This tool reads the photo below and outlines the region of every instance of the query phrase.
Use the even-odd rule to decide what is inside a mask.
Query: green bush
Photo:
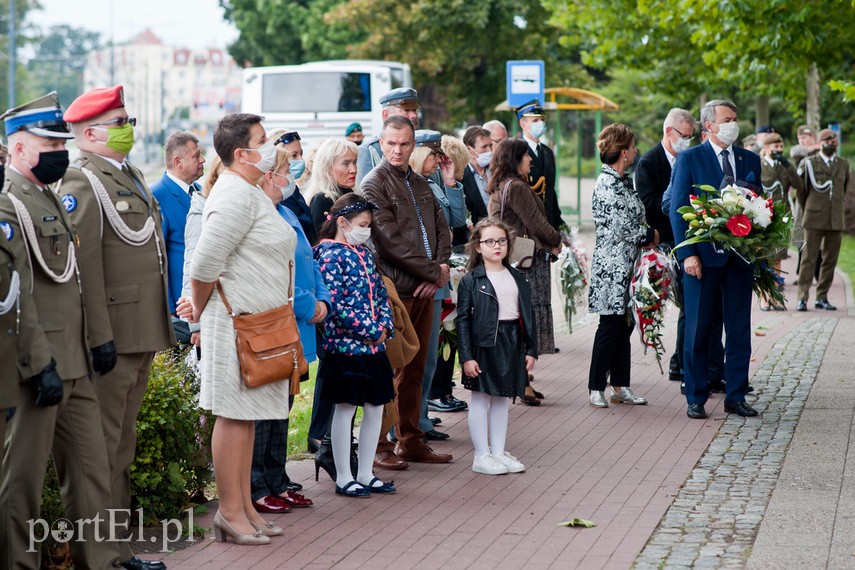
[[[147,524],[161,519],[177,517],[191,505],[191,496],[204,490],[211,480],[210,449],[213,416],[198,407],[199,380],[184,362],[184,356],[172,350],[156,354],[150,373],[148,387],[137,421],[137,442],[136,457],[130,471],[134,509],[143,508]]]

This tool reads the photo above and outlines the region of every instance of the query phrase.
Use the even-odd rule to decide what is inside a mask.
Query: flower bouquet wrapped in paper
[[[636,264],[629,289],[630,305],[646,353],[648,348],[653,348],[661,372],[662,368],[661,359],[665,351],[662,339],[662,328],[665,314],[666,302],[674,296],[673,288],[676,275],[671,257],[665,251],[656,248],[642,251]]]
[[[562,230],[562,240],[566,246],[558,256],[557,264],[558,270],[559,291],[564,303],[563,308],[566,321],[568,325],[569,332],[572,332],[572,318],[578,311],[580,304],[584,303],[587,296],[589,262],[585,248],[578,236],[578,228],[573,227],[567,230]]]
[[[442,301],[441,325],[438,348],[438,356],[447,362],[451,357],[452,347],[456,347],[457,341],[456,321],[457,313],[456,307],[457,299],[457,292],[460,281],[466,273],[466,266],[468,262],[468,256],[464,254],[453,253],[449,258],[450,274],[450,296]]]
[[[784,304],[784,298],[779,286],[781,279],[780,272],[772,267],[772,258],[788,246],[792,224],[792,216],[787,212],[786,205],[781,201],[776,204],[771,198],[765,198],[746,188],[730,184],[719,191],[710,185],[698,186],[701,192],[698,196],[690,195],[690,205],[681,207],[678,211],[688,223],[686,238],[673,249],[678,249],[683,246],[703,242],[715,244],[717,248],[729,250],[753,266],[754,274],[753,289],[758,295],[775,303]]]

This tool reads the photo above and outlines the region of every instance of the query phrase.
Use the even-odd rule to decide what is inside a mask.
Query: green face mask
[[[102,143],[109,148],[124,155],[128,155],[134,144],[134,131],[132,125],[126,124],[121,127],[113,127],[105,129],[108,133],[108,140]],[[93,127],[97,129],[102,127]]]

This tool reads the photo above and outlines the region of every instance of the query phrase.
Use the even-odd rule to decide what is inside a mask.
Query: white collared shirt
[[[777,161],[773,159],[769,156],[768,155],[764,157],[765,162],[771,167],[775,167]]]
[[[475,167],[470,164],[468,166],[473,174],[474,179],[480,195],[485,205],[488,206],[490,197],[486,190],[489,177],[489,170],[485,168],[485,176],[482,177]]]
[[[666,157],[672,170],[673,170],[675,163],[677,157],[676,154],[672,154],[663,143],[663,150],[665,151]]]
[[[524,139],[528,144],[535,156],[538,156],[538,152],[537,148],[539,144],[539,143],[534,141],[526,136],[523,132],[523,137]]]
[[[824,153],[820,152],[820,155],[824,161],[826,165],[830,167],[834,160],[834,155],[830,156],[830,157],[825,155]]]
[[[190,195],[190,185],[175,176],[167,170],[166,175],[182,189],[186,194]]]
[[[114,159],[101,155],[97,155],[96,153],[96,155],[112,164],[113,165],[120,170],[124,167],[126,163],[124,160],[121,162],[117,161]]]

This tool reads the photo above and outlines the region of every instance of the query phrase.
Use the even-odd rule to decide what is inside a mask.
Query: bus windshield
[[[371,112],[370,73],[326,72],[313,71],[297,73],[273,73],[264,75],[262,79],[262,113],[306,113],[329,112]]]

